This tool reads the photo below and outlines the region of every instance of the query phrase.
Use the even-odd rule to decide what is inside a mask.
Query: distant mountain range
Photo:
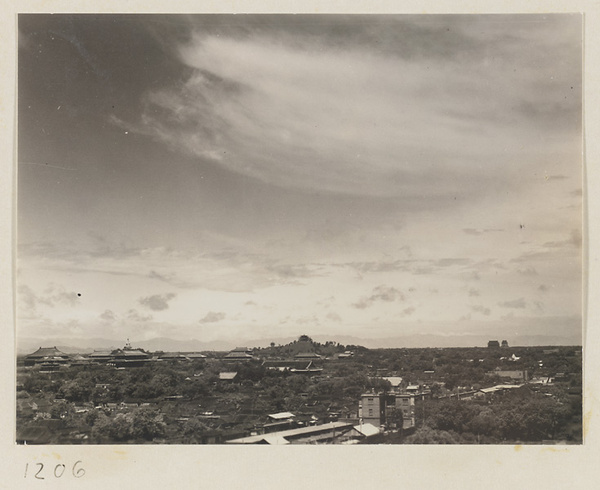
[[[478,335],[445,336],[432,334],[411,334],[411,335],[374,339],[366,339],[352,336],[338,335],[311,335],[313,340],[322,343],[333,341],[345,345],[357,345],[369,348],[407,348],[430,347],[486,347],[488,340],[501,340],[505,338],[489,338]],[[258,347],[268,347],[272,341],[277,345],[284,345],[294,341],[298,337],[293,337],[231,341],[215,341],[207,342],[195,339],[181,340],[161,337],[142,341],[130,340],[133,348],[141,348],[148,351],[182,352],[205,351],[226,351],[242,346],[251,348]],[[29,338],[17,338],[17,354],[28,354],[41,347],[55,346],[65,353],[88,353],[94,350],[119,348],[124,346],[125,340],[120,340],[99,338],[79,339],[59,338],[51,339]],[[580,340],[568,336],[548,335],[525,335],[515,338],[507,338],[509,346],[541,346],[580,345]]]

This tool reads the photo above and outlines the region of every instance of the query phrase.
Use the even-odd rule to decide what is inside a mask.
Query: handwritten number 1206
[[[82,462],[77,460],[74,464],[71,470],[72,475],[76,478],[82,478],[85,474],[85,470],[81,466]],[[37,471],[32,467],[31,472],[36,479],[45,479],[46,472],[44,472],[44,464],[39,462],[34,465],[38,467]],[[61,478],[65,472],[67,468],[65,464],[57,464],[54,468],[51,476],[54,476],[56,478]],[[28,478],[29,467],[29,463],[26,463],[24,478]]]

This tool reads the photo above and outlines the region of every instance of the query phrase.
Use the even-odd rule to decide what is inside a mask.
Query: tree
[[[98,419],[100,416],[100,411],[98,410],[90,410],[85,414],[84,419],[85,423],[91,427],[93,427],[95,423]]]
[[[132,427],[131,431],[134,438],[139,438],[151,441],[156,437],[163,436],[165,432],[166,424],[164,423],[163,416],[159,411],[145,408],[140,408],[133,411],[131,415],[132,423]]]
[[[387,425],[391,428],[395,428],[401,430],[403,429],[403,422],[404,418],[403,415],[402,410],[398,408],[394,408],[387,414],[386,419]]]
[[[483,435],[492,435],[498,433],[498,419],[490,407],[485,407],[468,423],[469,431],[478,436]]]
[[[461,441],[456,436],[447,431],[433,429],[429,427],[423,427],[418,429],[415,433],[405,439],[405,443],[410,444],[457,444]]]
[[[210,388],[207,382],[201,379],[195,378],[192,381],[188,381],[186,385],[185,384],[180,393],[190,398],[195,398],[199,396],[206,395],[210,393]]]
[[[163,420],[162,414],[156,410],[141,408],[135,410],[130,413],[118,413],[113,417],[109,417],[104,414],[99,415],[94,424],[92,432],[93,436],[97,438],[107,439],[111,441],[123,442],[133,439],[140,439],[151,440],[156,437],[164,435],[166,425]]]
[[[70,403],[63,401],[59,401],[52,404],[50,408],[50,413],[53,419],[65,419],[73,414],[73,407]]]
[[[209,426],[205,423],[197,418],[191,418],[186,421],[183,427],[183,435],[187,438],[189,442],[195,443],[200,441],[200,437],[203,432],[209,430]]]
[[[62,384],[57,393],[58,397],[64,398],[70,401],[79,402],[85,401],[89,400],[90,395],[93,389],[91,383],[81,383],[76,380],[68,381]]]

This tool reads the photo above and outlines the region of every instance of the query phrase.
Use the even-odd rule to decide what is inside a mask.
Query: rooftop
[[[325,424],[299,428],[282,431],[264,435],[251,436],[227,441],[227,443],[236,444],[254,444],[264,442],[271,444],[288,444],[290,439],[325,432],[342,429],[348,429],[353,428],[353,424],[345,422],[332,422]]]
[[[291,418],[295,417],[294,413],[288,412],[279,412],[281,413],[269,414],[268,417],[273,419],[275,420],[279,420]]]
[[[363,435],[367,437],[369,437],[380,433],[379,429],[373,425],[369,423],[365,423],[358,425],[354,426],[354,429]]]
[[[41,347],[33,353],[28,355],[29,358],[34,357],[39,357],[41,358],[46,357],[67,357],[67,355],[56,348],[56,346],[51,347]]]

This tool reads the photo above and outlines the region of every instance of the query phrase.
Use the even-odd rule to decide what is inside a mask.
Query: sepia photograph
[[[17,15],[15,215],[15,445],[583,445],[583,365],[585,293],[583,50],[584,16],[580,13],[464,14],[22,14]]]

